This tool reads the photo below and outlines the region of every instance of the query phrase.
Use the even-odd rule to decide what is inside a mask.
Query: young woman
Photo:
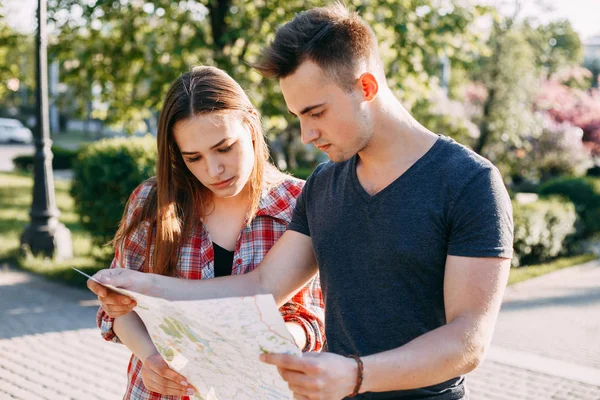
[[[162,108],[157,136],[158,148],[157,175],[141,184],[131,195],[118,231],[114,239],[115,255],[111,268],[120,267],[186,279],[207,279],[220,276],[246,273],[254,269],[285,230],[292,217],[293,208],[304,182],[283,174],[268,162],[268,151],[261,128],[259,115],[240,86],[223,71],[212,67],[196,67],[171,84]],[[133,353],[128,370],[128,385],[125,399],[171,399],[193,394],[184,377],[169,369],[157,351],[137,314],[130,313],[113,318],[100,307],[97,320],[103,337],[107,340],[124,343]],[[288,328],[303,351],[320,351],[324,340],[323,305],[319,281],[315,277],[280,309]]]

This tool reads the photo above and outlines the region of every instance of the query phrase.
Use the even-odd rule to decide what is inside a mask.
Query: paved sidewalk
[[[468,377],[468,384],[471,389],[472,400],[538,400],[556,399],[561,400],[600,400],[600,261],[596,260],[580,266],[565,269],[509,287],[506,292],[501,312],[497,324],[491,348],[482,366]]]
[[[95,326],[95,315],[98,303],[94,295],[86,290],[80,290],[49,282],[30,274],[0,266],[0,399],[46,400],[79,399],[118,399],[122,397],[126,382],[125,376],[129,352],[125,347],[102,341]]]
[[[491,349],[484,364],[467,378],[472,400],[600,400],[600,260],[564,270],[511,287],[507,291]],[[104,342],[95,327],[96,299],[86,290],[68,288],[4,266],[0,267],[0,399],[46,400],[63,399],[120,399],[123,393],[129,352],[122,346]]]

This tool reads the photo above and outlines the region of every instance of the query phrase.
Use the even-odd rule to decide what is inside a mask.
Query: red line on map
[[[275,335],[280,337],[284,339],[289,342],[291,340],[290,339],[273,330],[270,326],[270,325],[266,323],[263,319],[262,313],[260,308],[257,303],[257,298],[258,297],[254,296],[253,300],[258,311],[260,320],[266,327],[267,325],[268,330]]]

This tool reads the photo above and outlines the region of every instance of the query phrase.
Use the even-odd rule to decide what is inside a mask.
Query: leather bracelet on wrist
[[[354,355],[350,355],[347,357],[353,358],[357,363],[357,377],[356,384],[354,390],[348,397],[353,397],[359,394],[363,379],[363,363],[359,356]]]

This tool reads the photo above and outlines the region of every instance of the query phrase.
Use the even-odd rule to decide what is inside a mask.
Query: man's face
[[[280,80],[280,84],[285,101],[290,112],[299,117],[302,139],[305,144],[312,143],[318,148],[326,153],[332,161],[339,162],[347,160],[363,149],[368,143],[372,135],[371,125],[366,109],[366,105],[358,86],[351,92],[346,91],[327,75],[318,65],[311,61],[304,61],[294,73]]]

